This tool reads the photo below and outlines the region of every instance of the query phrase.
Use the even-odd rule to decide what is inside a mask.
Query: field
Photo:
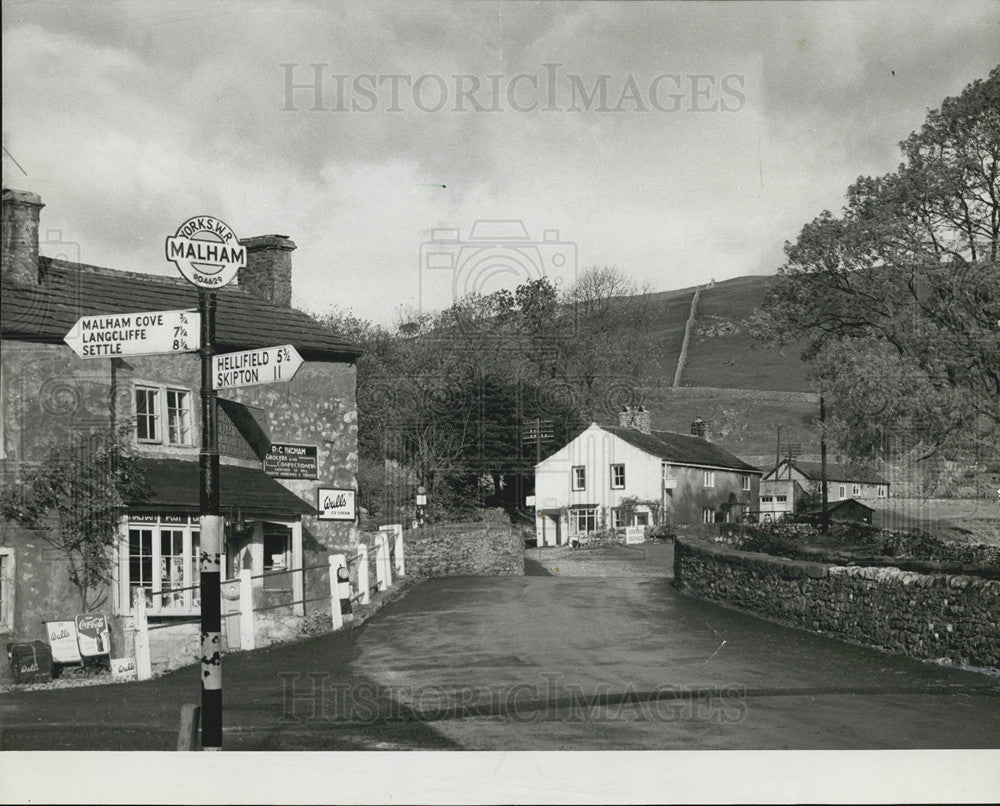
[[[920,529],[943,539],[972,543],[983,543],[1000,546],[1000,505],[995,501],[980,499],[905,498],[891,499],[868,503],[876,509],[875,525],[885,528],[904,529]]]

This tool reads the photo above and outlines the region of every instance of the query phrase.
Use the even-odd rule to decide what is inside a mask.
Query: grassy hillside
[[[802,348],[790,348],[783,351],[762,348],[753,342],[753,334],[743,326],[743,320],[763,304],[766,290],[773,277],[748,276],[720,282],[702,289],[695,323],[681,380],[682,386],[702,386],[789,391],[811,391],[806,376],[806,366],[799,357]]]

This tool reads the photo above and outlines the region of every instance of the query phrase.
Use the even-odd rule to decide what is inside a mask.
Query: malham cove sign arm
[[[134,356],[191,352],[200,348],[200,316],[197,312],[182,310],[135,313],[126,313],[81,317],[63,339],[80,358],[107,358],[119,356]]]

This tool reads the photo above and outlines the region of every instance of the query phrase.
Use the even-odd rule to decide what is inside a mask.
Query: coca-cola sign
[[[103,614],[79,614],[75,618],[80,654],[85,657],[91,657],[110,654],[110,639],[107,620]]]

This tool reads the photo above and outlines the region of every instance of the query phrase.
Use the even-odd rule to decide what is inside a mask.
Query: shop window
[[[649,513],[644,511],[636,512],[634,520],[637,526],[649,526]]]
[[[200,537],[198,526],[189,522],[187,516],[165,516],[161,519],[154,516],[143,517],[143,523],[130,522],[127,529],[127,557],[122,557],[120,565],[121,583],[120,609],[125,612],[131,609],[135,590],[143,590],[150,615],[177,615],[197,612],[200,605],[199,592],[191,587],[198,584],[200,577],[199,559]]]
[[[577,534],[584,534],[596,531],[596,507],[591,508],[575,508],[570,510],[569,517],[569,521],[571,532]]]
[[[168,427],[168,442],[172,445],[190,445],[192,441],[191,436],[191,393],[185,390],[169,389],[166,392]]]
[[[574,466],[572,469],[572,491],[581,491],[586,489],[586,468],[583,466]]]
[[[624,489],[626,484],[625,479],[625,464],[613,464],[610,466],[611,474],[611,489]]]
[[[135,413],[136,435],[139,442],[160,442],[159,401],[158,389],[142,387],[137,387],[135,391]]]

